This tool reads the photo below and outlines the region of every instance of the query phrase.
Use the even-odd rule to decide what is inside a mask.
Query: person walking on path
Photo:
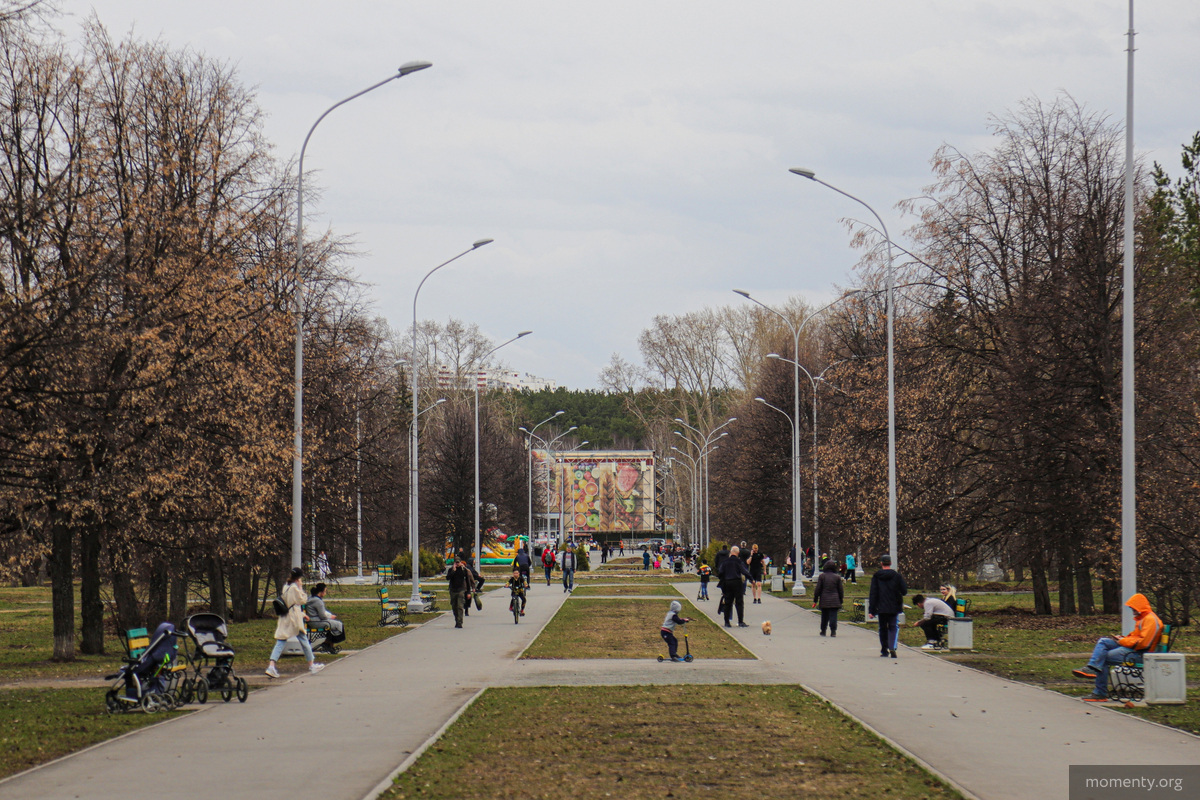
[[[817,580],[813,590],[814,608],[819,608],[821,612],[820,635],[825,637],[827,628],[833,638],[837,636],[838,612],[844,602],[844,581],[837,573],[837,565],[832,559],[825,563],[822,573]]]
[[[749,570],[751,574],[752,588],[752,598],[754,604],[761,604],[762,588],[764,569],[764,556],[759,550],[759,545],[753,544],[749,561]]]
[[[474,583],[474,577],[460,556],[456,556],[454,563],[447,573],[452,610],[455,621],[455,628],[462,628],[468,591]]]
[[[303,570],[297,567],[293,568],[281,594],[281,598],[287,609],[286,613],[278,618],[274,637],[275,641],[265,673],[268,677],[279,678],[276,663],[281,654],[288,639],[295,637],[298,641],[308,664],[310,673],[316,674],[325,666],[316,662],[305,631],[305,624],[307,617],[304,612],[308,597],[303,588]]]
[[[556,563],[556,555],[551,547],[547,546],[542,553],[542,563],[544,568],[546,584],[550,587],[552,580],[551,575]]]
[[[891,555],[884,555],[881,559],[881,568],[872,577],[868,601],[868,613],[878,619],[881,657],[897,658],[898,638],[898,616],[903,610],[903,599],[907,592],[907,585],[899,572],[891,568]]]
[[[564,594],[573,591],[573,578],[576,567],[576,556],[574,551],[569,547],[565,547],[562,551],[562,565]]]
[[[643,570],[649,570],[650,568],[651,556],[648,548],[643,548]]]
[[[845,557],[845,579],[853,583],[857,583],[856,578],[856,561],[855,556],[851,553],[847,553]]]
[[[739,547],[730,548],[729,557],[722,561],[720,575],[721,579],[723,610],[725,627],[732,627],[731,622],[732,612],[736,606],[739,627],[748,627],[744,620],[744,582],[750,579],[750,573],[740,555]]]

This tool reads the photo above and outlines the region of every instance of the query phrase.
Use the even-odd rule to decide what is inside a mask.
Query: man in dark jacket
[[[739,550],[736,546],[730,549],[729,557],[721,563],[720,571],[725,627],[731,627],[731,615],[735,605],[736,607],[739,627],[749,627],[744,621],[744,581],[750,580],[750,573],[745,563],[739,556]]]
[[[881,560],[882,567],[874,575],[871,582],[868,603],[868,613],[877,617],[878,621],[881,650],[881,657],[897,658],[898,636],[898,616],[903,610],[903,599],[907,592],[907,587],[902,575],[891,568],[891,555],[884,555]]]
[[[526,588],[530,588],[530,582],[529,577],[532,562],[528,550],[526,546],[521,546],[518,551],[512,563],[512,567],[519,571],[521,579],[524,583]]]
[[[474,582],[473,575],[460,556],[456,556],[454,564],[447,573],[451,603],[456,628],[463,628],[464,611],[467,600],[467,593]]]

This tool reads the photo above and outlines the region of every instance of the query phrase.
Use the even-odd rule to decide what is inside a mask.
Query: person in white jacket
[[[310,672],[315,674],[325,667],[316,662],[305,631],[307,616],[304,612],[308,597],[303,588],[303,569],[293,568],[280,597],[287,608],[287,613],[278,618],[275,634],[275,645],[271,653],[265,674],[272,678],[281,677],[276,668],[276,663],[283,650],[287,640],[294,637],[298,640],[308,663]]]

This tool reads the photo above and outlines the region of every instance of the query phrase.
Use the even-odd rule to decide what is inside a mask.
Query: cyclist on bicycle
[[[525,615],[526,595],[526,586],[528,579],[528,574],[522,575],[519,569],[514,569],[511,578],[508,580],[507,585],[511,592],[512,602],[515,603],[519,600],[521,617]]]

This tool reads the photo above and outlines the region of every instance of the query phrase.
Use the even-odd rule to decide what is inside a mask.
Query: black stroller
[[[154,713],[160,710],[172,710],[184,702],[179,691],[181,674],[186,675],[187,661],[177,657],[177,633],[173,624],[165,621],[155,629],[153,636],[147,636],[145,629],[136,629],[126,633],[126,648],[128,653],[119,672],[105,678],[116,682],[106,693],[105,705],[109,714],[132,710]]]
[[[187,656],[195,670],[195,678],[187,682],[189,693],[198,703],[205,704],[210,691],[219,692],[224,702],[229,702],[235,694],[239,702],[245,702],[248,695],[247,681],[235,675],[233,668],[235,652],[226,641],[228,633],[225,621],[218,615],[211,613],[199,613],[186,618],[185,625],[188,636],[192,643],[192,652]]]

